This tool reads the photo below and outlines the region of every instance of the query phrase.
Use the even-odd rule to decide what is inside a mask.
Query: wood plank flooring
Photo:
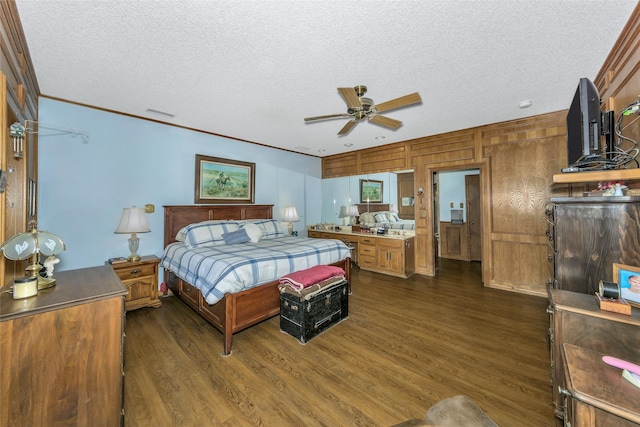
[[[438,277],[417,276],[404,280],[353,268],[349,318],[304,345],[279,330],[279,316],[234,335],[232,356],[222,357],[222,336],[174,296],[163,298],[162,308],[146,308],[127,313],[125,353],[125,421],[127,426],[389,426],[411,418],[421,418],[429,407],[444,398],[460,394],[467,394],[500,426],[555,426],[551,397],[549,351],[546,339],[549,322],[546,299],[482,287],[480,264],[442,259]]]

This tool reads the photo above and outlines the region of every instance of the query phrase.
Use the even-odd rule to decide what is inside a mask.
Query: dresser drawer
[[[197,309],[199,308],[199,296],[200,294],[197,288],[192,285],[185,282],[181,280],[181,289],[180,294],[183,298],[185,302],[186,302],[191,306]]]
[[[376,253],[376,246],[364,245],[361,242],[358,247],[358,254],[360,257],[363,256],[370,256],[375,257]]]
[[[121,266],[114,266],[114,270],[122,281],[125,281],[142,277],[143,276],[155,276],[156,272],[157,264],[142,264],[140,265],[135,265],[129,266],[125,265]]]
[[[360,253],[358,259],[358,264],[361,268],[365,268],[374,269],[377,267],[377,261],[375,256],[366,255],[362,255],[362,253]]]

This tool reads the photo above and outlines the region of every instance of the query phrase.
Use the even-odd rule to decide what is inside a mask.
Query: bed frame
[[[356,204],[359,213],[370,212],[374,212],[389,211],[389,206],[391,206],[387,203],[362,203],[360,204]]]
[[[164,281],[174,294],[222,333],[224,344],[223,357],[231,354],[233,334],[276,315],[280,313],[280,297],[278,287],[278,281],[271,282],[233,294],[226,294],[224,298],[215,304],[211,305],[207,303],[198,289],[178,277],[165,268],[164,273]],[[175,236],[182,227],[192,223],[208,220],[272,219],[274,205],[188,205],[176,206],[164,206],[164,246],[176,241]],[[346,278],[350,283],[350,258],[333,264],[344,269],[346,274]]]

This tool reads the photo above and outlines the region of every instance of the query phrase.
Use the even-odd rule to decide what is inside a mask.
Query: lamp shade
[[[61,238],[51,233],[35,229],[31,231],[20,233],[6,241],[0,248],[4,253],[5,257],[11,260],[24,260],[36,253],[40,253],[46,256],[56,255],[65,250],[65,245]]]
[[[393,213],[397,213],[398,211],[398,210],[395,204],[390,204],[389,207],[389,212]]]
[[[148,224],[144,209],[140,208],[134,207],[128,208],[124,208],[120,222],[116,228],[115,233],[123,234],[138,233],[145,233],[151,231]]]
[[[341,206],[340,211],[338,217],[339,218],[345,218],[349,216],[347,212],[347,207],[345,206]]]
[[[347,208],[347,212],[348,216],[359,216],[359,214],[358,207],[355,205],[351,205]]]
[[[299,221],[299,217],[295,206],[290,206],[285,208],[284,217],[283,216],[284,221],[289,222],[295,222]]]

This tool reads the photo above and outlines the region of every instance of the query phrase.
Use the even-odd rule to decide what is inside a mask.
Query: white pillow
[[[277,220],[271,219],[266,219],[264,220],[255,220],[251,222],[261,228],[263,232],[261,239],[269,239],[286,236],[286,226],[284,233]]]
[[[386,214],[382,212],[379,212],[374,214],[375,222],[380,223],[385,223],[389,221]]]
[[[249,236],[251,243],[255,243],[259,242],[262,237],[263,233],[263,231],[258,225],[251,223],[245,223],[242,228],[246,230],[247,234]]]
[[[221,221],[223,222],[209,223],[207,222],[194,224],[187,226],[185,231],[185,244],[190,249],[198,247],[211,246],[225,245],[223,234],[232,232],[238,230],[239,228],[237,223],[233,221]]]
[[[359,215],[359,222],[362,224],[372,225],[376,222],[373,214],[368,212],[365,212]]]

